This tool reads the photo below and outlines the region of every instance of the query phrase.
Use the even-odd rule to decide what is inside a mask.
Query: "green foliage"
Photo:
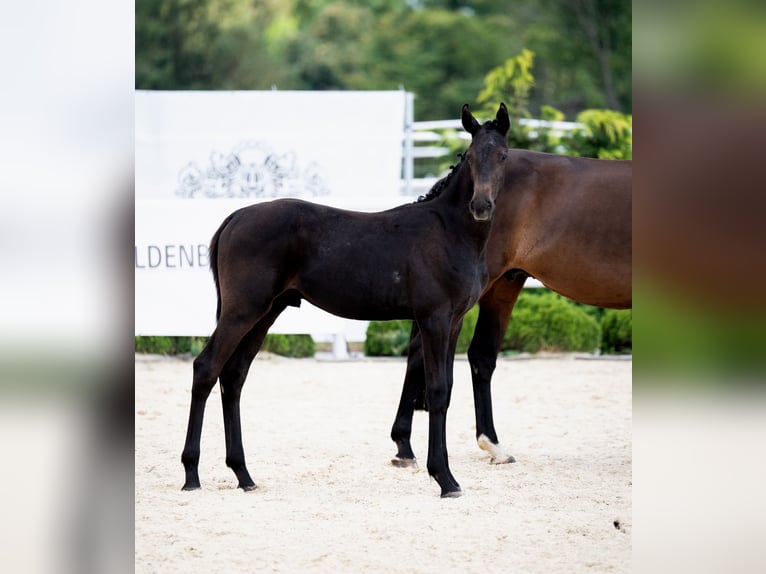
[[[466,353],[474,333],[478,317],[478,306],[474,306],[464,317],[462,327],[458,337],[456,348],[456,353]]]
[[[557,109],[547,105],[542,105],[540,108],[540,119],[547,121],[553,122],[560,121],[564,121],[565,117],[564,113]]]
[[[173,347],[173,343],[170,337],[160,336],[137,336],[135,339],[135,351],[139,353],[160,354],[171,354]]]
[[[534,60],[534,53],[524,48],[519,55],[508,59],[501,65],[489,71],[484,78],[484,87],[477,97],[477,102],[484,105],[478,114],[490,118],[495,116],[499,102],[504,102],[508,108],[511,126],[508,136],[508,145],[515,148],[534,149],[535,144],[530,136],[530,130],[519,123],[519,119],[531,117],[528,107],[529,94],[534,84],[534,78],[532,71]]]
[[[502,55],[519,50],[521,46],[517,37],[508,33],[513,24],[510,18],[503,12],[479,19],[460,10],[433,7],[419,10],[406,9],[399,11],[392,10],[376,15],[370,28],[360,32],[360,38],[353,51],[359,53],[362,61],[359,65],[355,81],[346,83],[346,87],[354,89],[397,89],[400,85],[416,94],[415,117],[422,120],[452,118],[457,117],[461,107],[476,90],[488,68],[500,64],[503,59]],[[340,47],[348,52],[348,45]]]
[[[196,357],[207,343],[208,337],[177,337],[155,336],[136,336],[135,341],[135,352],[140,353],[170,355],[176,355],[189,354]],[[310,335],[292,335],[268,334],[261,349],[289,357],[312,357],[315,352],[315,344]]]
[[[204,347],[207,341],[207,337],[179,337],[157,336],[137,336],[135,339],[135,352],[140,353],[170,355],[188,354],[197,355]]]
[[[313,357],[316,351],[316,346],[312,337],[306,334],[302,335],[267,334],[261,349],[262,350],[289,357],[300,358]]]
[[[519,298],[501,347],[501,352],[518,351],[533,353],[540,351],[591,352],[599,348],[604,328],[604,352],[625,352],[631,349],[631,328],[630,311],[606,310],[576,303],[546,289],[524,289]],[[411,329],[411,321],[398,321],[376,322],[369,323],[365,345],[365,354],[369,356],[406,356]],[[455,353],[467,353],[474,332],[478,317],[478,305],[465,314]]]
[[[534,60],[534,53],[524,48],[519,55],[508,59],[504,63],[488,72],[484,79],[484,87],[477,97],[477,103],[488,105],[485,109],[490,114],[494,113],[494,108],[500,100],[505,102],[512,120],[524,117],[529,117],[528,105],[529,93],[534,84],[534,78],[531,72]]]
[[[539,70],[535,83],[525,83],[522,68],[509,72],[519,94],[528,89],[527,109],[537,116],[541,104],[553,105],[571,115],[589,107],[631,110],[631,4],[622,0],[584,0],[574,4],[556,0],[517,0],[510,11],[507,2],[487,0],[473,2],[345,0],[135,0],[136,71],[135,84],[138,89],[272,89],[344,89],[373,90],[405,88],[416,93],[416,118],[439,119],[455,117],[463,103],[480,88],[487,70],[504,64],[508,54],[524,54],[523,47],[536,54]]]
[[[602,335],[602,351],[606,353],[620,353],[632,351],[632,310],[624,310],[606,309],[601,323]]]
[[[574,155],[604,159],[632,159],[632,116],[609,110],[598,110],[594,109],[581,112],[577,117],[577,122],[584,126],[580,129],[575,131],[567,139],[566,144],[570,155]]]
[[[364,353],[368,356],[406,356],[412,328],[412,322],[408,320],[398,320],[394,321],[370,321],[366,334],[366,339],[364,345]],[[468,312],[464,318],[461,330],[459,334],[456,350],[457,353],[466,353],[474,332],[478,314],[478,307],[476,306]]]
[[[519,9],[527,23],[524,29],[524,45],[537,54],[540,62],[535,103],[546,103],[564,111],[570,117],[585,108],[605,108],[626,111],[632,108],[632,3],[622,0],[519,0]]]
[[[545,292],[540,295],[528,295],[525,290],[520,296],[514,308],[512,318],[503,341],[502,349],[513,349],[527,352],[550,351],[593,351],[599,347],[601,334],[599,325],[595,319],[561,296],[551,292]]]
[[[510,58],[502,65],[492,69],[484,78],[484,87],[477,97],[477,102],[484,105],[478,113],[483,117],[493,117],[499,102],[504,101],[508,107],[511,120],[511,128],[508,138],[508,145],[513,148],[528,149],[550,153],[606,159],[632,159],[632,116],[611,110],[593,109],[585,110],[578,114],[576,121],[583,125],[580,129],[562,134],[553,128],[545,127],[530,128],[520,124],[520,119],[529,117],[529,93],[535,82],[532,70],[534,63],[534,53],[526,49],[517,56]],[[541,105],[539,117],[548,122],[562,121],[566,118],[563,112],[549,105]]]
[[[395,320],[393,321],[371,321],[368,326],[364,346],[364,353],[368,356],[405,356],[407,352],[411,330],[412,322],[408,320]]]

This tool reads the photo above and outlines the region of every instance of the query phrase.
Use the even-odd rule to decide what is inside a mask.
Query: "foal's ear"
[[[503,136],[507,136],[508,132],[510,128],[510,120],[509,116],[508,111],[504,103],[501,102],[498,109],[496,116],[497,125],[497,129]]]
[[[474,117],[469,110],[468,104],[464,104],[462,108],[461,118],[464,129],[472,135],[473,135],[480,129],[480,125]]]

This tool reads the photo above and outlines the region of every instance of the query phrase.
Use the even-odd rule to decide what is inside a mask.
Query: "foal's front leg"
[[[422,337],[426,387],[426,400],[429,412],[429,441],[427,463],[428,472],[441,487],[441,498],[461,496],[461,488],[449,470],[446,442],[446,415],[449,404],[450,392],[448,377],[450,346],[451,316],[431,317],[418,322]]]

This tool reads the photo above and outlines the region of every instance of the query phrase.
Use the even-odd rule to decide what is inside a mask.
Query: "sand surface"
[[[501,444],[518,459],[515,464],[489,465],[489,455],[477,448],[469,368],[464,356],[456,359],[453,397],[447,420],[447,440],[451,470],[463,489],[463,497],[443,500],[426,470],[427,413],[416,412],[412,440],[420,470],[395,468],[389,462],[396,450],[389,436],[405,370],[405,360],[383,359],[339,362],[266,356],[255,360],[242,396],[243,437],[248,467],[259,489],[246,494],[237,489],[234,474],[226,467],[220,396],[216,387],[207,405],[200,466],[201,490],[182,493],[183,473],[180,457],[186,432],[192,360],[136,355],[135,572],[323,572],[558,573],[631,571],[631,360],[590,360],[574,356],[500,359],[493,383],[495,422]]]

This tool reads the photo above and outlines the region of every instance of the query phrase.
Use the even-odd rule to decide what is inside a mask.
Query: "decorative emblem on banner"
[[[206,167],[200,167],[196,162],[190,162],[179,173],[176,195],[185,198],[233,198],[240,197],[263,198],[290,197],[312,197],[326,195],[330,193],[319,166],[313,161],[302,167],[291,150],[280,154],[263,142],[251,141],[241,143],[229,153],[225,154],[215,151],[210,154],[210,164]]]

